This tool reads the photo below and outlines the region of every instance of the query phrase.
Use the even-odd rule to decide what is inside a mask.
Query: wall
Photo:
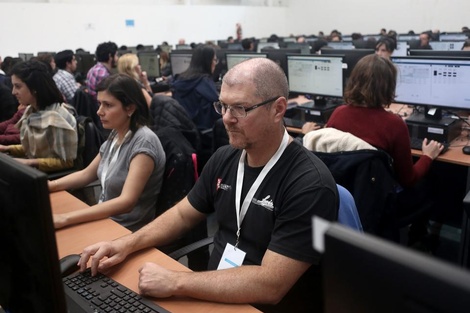
[[[328,34],[332,29],[338,29],[346,33],[357,31],[367,34],[376,33],[383,27],[401,32],[406,32],[411,29],[417,32],[436,28],[449,31],[458,31],[463,26],[470,26],[470,21],[467,16],[470,9],[470,0],[396,0],[387,2],[375,0],[330,0],[326,1],[310,0],[244,0],[239,2],[243,5],[195,5],[196,0],[132,0],[132,5],[124,4],[131,1],[111,0],[48,0],[24,1],[0,0],[0,56],[16,56],[19,52],[28,53],[36,53],[40,51],[57,51],[69,48],[74,49],[81,47],[92,52],[100,42],[111,40],[118,44],[132,46],[140,43],[157,45],[165,40],[174,45],[181,38],[186,38],[187,42],[199,42],[208,39],[224,39],[230,35],[235,35],[235,23],[242,23],[244,36],[266,37],[274,33],[284,36],[291,34],[315,34],[321,30]],[[134,20],[134,27],[126,27],[126,19]],[[167,4],[177,1],[182,5],[171,5]],[[150,4],[157,2],[165,5]],[[264,6],[256,5],[264,2]]]
[[[176,5],[171,6],[139,4],[128,5],[122,4],[113,4],[23,3],[0,3],[1,18],[0,23],[0,56],[15,56],[19,53],[36,53],[40,51],[59,51],[65,49],[75,49],[80,47],[93,53],[98,43],[110,40],[122,45],[134,46],[140,43],[156,45],[164,41],[174,44],[181,38],[185,38],[187,42],[199,42],[209,39],[225,39],[230,35],[235,37],[235,24],[239,22],[243,25],[244,36],[262,37],[272,33],[286,34],[286,7],[280,7]],[[134,27],[125,27],[128,19],[134,20]]]

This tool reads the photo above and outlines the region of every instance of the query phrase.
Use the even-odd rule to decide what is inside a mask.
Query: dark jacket
[[[177,100],[180,105],[184,107],[190,117],[196,125],[198,129],[202,130],[212,128],[215,122],[220,116],[214,111],[213,102],[218,101],[218,93],[215,84],[209,76],[202,76],[194,79],[181,79],[176,77],[171,89],[173,98]]]

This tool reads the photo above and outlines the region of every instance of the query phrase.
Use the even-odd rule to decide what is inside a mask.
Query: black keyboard
[[[68,308],[68,312],[91,312],[95,313],[102,312],[116,312],[147,313],[151,312],[168,313],[169,312],[151,301],[143,297],[112,279],[102,274],[98,274],[92,278],[90,269],[82,273],[75,273],[63,279]]]
[[[410,140],[411,149],[422,150],[422,144],[424,139],[415,137],[411,137]],[[444,147],[444,148],[441,152],[441,154],[447,151],[449,147],[449,144],[447,143],[441,143]]]

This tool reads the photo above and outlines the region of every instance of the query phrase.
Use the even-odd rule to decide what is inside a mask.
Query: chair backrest
[[[198,178],[197,165],[197,159],[196,152],[188,141],[176,127],[164,127],[155,132],[159,138],[166,155],[165,171],[161,190],[157,200],[157,216],[161,214],[185,197],[189,192]]]
[[[312,152],[325,163],[330,170],[337,183],[343,186],[353,195],[364,231],[370,233],[383,237],[385,233],[389,231],[391,226],[395,221],[394,203],[395,201],[397,184],[395,180],[391,157],[386,152],[379,150],[355,150],[357,151],[337,152],[332,153]]]
[[[223,118],[219,118],[215,123],[213,127],[213,140],[212,151],[214,152],[220,147],[229,144],[229,138],[227,132],[223,123]]]
[[[83,168],[89,165],[99,152],[100,147],[104,143],[105,139],[101,132],[90,117],[80,115],[77,117],[78,133],[79,139],[77,156],[81,159],[82,164],[79,164],[80,168]]]
[[[104,130],[100,120],[97,114],[98,109],[98,105],[91,95],[88,92],[87,88],[83,86],[78,88],[75,93],[71,104],[76,110],[78,115],[89,117],[94,123],[99,130],[104,134],[109,133]]]

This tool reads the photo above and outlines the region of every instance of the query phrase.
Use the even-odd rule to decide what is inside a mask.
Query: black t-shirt
[[[247,253],[243,264],[260,265],[263,257],[267,249],[294,259],[313,264],[278,305],[263,307],[263,310],[272,311],[312,312],[321,307],[321,285],[319,268],[320,256],[312,247],[311,219],[314,214],[332,222],[337,219],[338,199],[336,185],[328,169],[317,157],[296,142],[292,142],[287,147],[282,156],[267,175],[254,195],[241,227],[239,248]],[[241,151],[228,146],[219,149],[207,163],[199,180],[188,195],[189,202],[198,210],[204,213],[215,213],[219,228],[214,239],[214,248],[209,264],[209,269],[216,269],[227,243],[235,245],[237,228],[235,204],[236,174]],[[246,167],[244,183],[245,194],[261,170]]]

